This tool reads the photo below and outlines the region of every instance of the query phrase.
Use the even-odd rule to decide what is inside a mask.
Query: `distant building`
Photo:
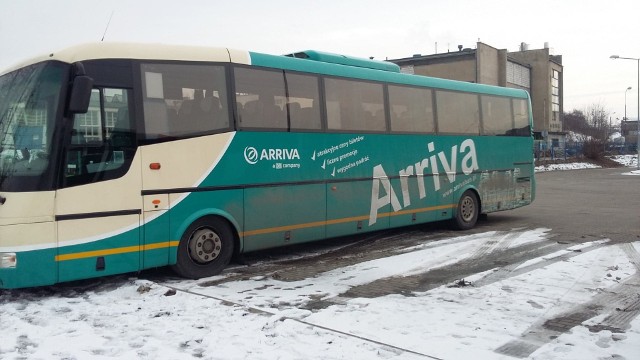
[[[635,151],[637,145],[638,137],[638,121],[624,120],[621,123],[621,133],[625,140],[625,146],[628,146],[629,150]]]
[[[458,47],[458,51],[428,55],[414,55],[408,58],[388,60],[399,65],[402,72],[435,77],[514,88],[526,89],[531,94],[535,138],[550,147],[563,147],[565,139],[562,124],[563,103],[562,56],[551,55],[549,47],[545,44],[545,48],[541,49],[529,50],[527,45],[523,43],[519,52],[509,52],[505,49],[497,49],[479,41],[474,49]]]

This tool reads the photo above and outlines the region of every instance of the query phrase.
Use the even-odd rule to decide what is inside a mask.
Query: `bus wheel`
[[[477,221],[480,211],[478,198],[472,190],[467,190],[462,194],[457,207],[455,216],[452,220],[452,227],[458,230],[467,230],[473,228]]]
[[[219,274],[229,263],[233,253],[234,241],[233,233],[229,225],[223,219],[216,217],[204,217],[193,223],[187,230],[182,237],[178,246],[177,257],[177,261],[172,269],[181,276],[188,278],[195,279],[212,276]]]

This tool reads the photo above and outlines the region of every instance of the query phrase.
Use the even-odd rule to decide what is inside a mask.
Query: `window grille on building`
[[[531,84],[530,68],[507,60],[507,82],[530,90]]]

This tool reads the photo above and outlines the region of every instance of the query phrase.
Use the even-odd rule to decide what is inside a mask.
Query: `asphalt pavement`
[[[552,229],[556,241],[581,242],[607,238],[614,242],[630,242],[640,240],[640,176],[624,175],[632,170],[628,168],[615,168],[613,169],[592,169],[545,172],[536,174],[537,189],[535,201],[531,205],[518,209],[489,214],[485,220],[480,222],[475,231],[502,230],[525,227],[530,228],[546,227]]]

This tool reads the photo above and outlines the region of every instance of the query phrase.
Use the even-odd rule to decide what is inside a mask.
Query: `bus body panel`
[[[169,232],[168,221],[163,219],[169,219],[169,209],[170,203],[168,194],[143,195],[143,208],[142,221],[143,225],[142,246],[143,247],[141,268],[149,268],[167,265],[169,263],[171,247],[176,246],[171,241]]]
[[[1,195],[5,198],[5,202],[0,206],[0,228],[5,225],[26,224],[46,222],[54,222],[55,191],[42,191],[40,192],[17,192],[7,193],[3,192]],[[0,237],[0,252],[4,251],[4,248],[13,248],[20,247],[24,248],[35,247],[48,247],[55,246],[55,236],[51,235],[47,236],[39,236],[22,238]]]
[[[175,262],[175,249],[186,228],[201,215],[204,216],[216,211],[205,211],[207,207],[218,207],[218,202],[207,200],[207,194],[190,192],[198,188],[205,177],[211,174],[233,138],[234,133],[224,133],[205,137],[198,137],[177,142],[166,142],[140,148],[142,163],[142,192],[144,199],[144,242],[143,268],[167,265]],[[241,205],[235,206],[241,209]],[[232,222],[238,222],[235,218]]]
[[[508,150],[503,153],[489,152],[483,149],[510,149],[523,140],[506,137],[407,135],[359,134],[270,133],[238,132],[214,171],[202,181],[201,189],[235,186],[244,188],[244,226],[240,232],[244,241],[243,251],[249,251],[321,238],[323,231],[327,237],[370,231],[428,221],[449,219],[453,217],[458,198],[466,188],[486,189],[478,192],[484,205],[496,201],[488,195],[490,186],[495,187],[495,181],[485,184],[481,180],[483,175],[495,173],[501,187],[531,175],[532,161],[516,164],[515,159],[526,159],[527,150]],[[500,208],[486,207],[483,212],[501,210],[520,206],[530,201],[529,195],[516,201],[514,187],[507,187],[502,197]],[[532,184],[520,180],[523,194]],[[383,175],[377,179],[375,168],[383,170]],[[386,150],[402,148],[403,152],[390,152]],[[191,193],[189,197],[200,197],[199,193]],[[377,182],[378,193],[374,195],[374,186]],[[322,212],[326,205],[326,216],[322,219]],[[504,168],[496,168],[500,163]]]
[[[248,188],[244,190],[245,231],[243,232],[244,244],[244,252],[321,239],[326,237],[324,224],[327,212],[325,184],[310,184],[308,185],[293,185],[273,187],[262,187]]]
[[[58,233],[61,238],[74,238],[81,244],[75,245],[61,246],[55,258],[58,265],[60,282],[136,271],[140,270],[140,259],[141,243],[139,221],[140,223],[140,214],[130,214],[96,218],[90,218],[74,220],[58,221]],[[78,229],[92,228],[97,229],[102,228],[104,223],[108,223],[112,226],[119,229],[114,234],[102,233],[95,238],[78,239]]]
[[[67,281],[118,273],[136,271],[140,269],[141,235],[140,231],[142,200],[140,193],[141,183],[140,156],[135,156],[126,174],[120,178],[60,189],[56,194],[56,212],[58,239],[58,254],[55,259],[59,267],[59,281]]]

